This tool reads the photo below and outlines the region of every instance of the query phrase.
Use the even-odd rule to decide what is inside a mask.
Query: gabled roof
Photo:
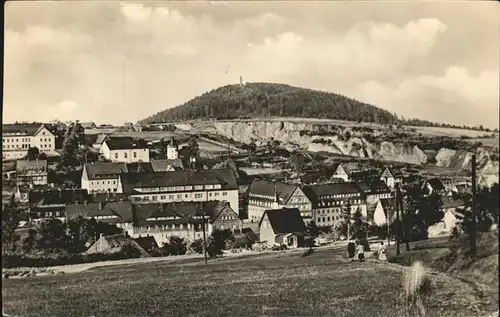
[[[325,196],[337,195],[342,194],[361,194],[360,190],[355,183],[349,182],[345,182],[343,183],[336,183],[317,185],[312,185],[304,186],[304,193],[309,196],[311,196],[310,199],[319,199]]]
[[[146,149],[148,148],[147,143],[143,140],[135,140],[132,138],[121,138],[113,137],[105,140],[104,142],[108,147],[111,150],[116,150],[137,149]]]
[[[134,238],[133,240],[138,244],[145,250],[149,250],[154,248],[158,248],[158,245],[154,237],[152,236],[145,236],[147,237],[142,237]]]
[[[281,208],[283,209],[266,210],[264,214],[259,223],[259,229],[263,219],[267,216],[269,220],[271,226],[275,234],[297,233],[301,233],[306,231],[305,225],[298,208]]]
[[[143,172],[153,172],[152,164],[151,163],[143,162],[139,162],[135,163],[130,163],[126,164],[127,171],[130,173]]]
[[[293,194],[298,187],[297,185],[293,185],[280,182],[274,182],[254,179],[250,185],[248,189],[249,195],[255,195],[273,197],[273,201],[275,197],[278,199],[279,203],[286,204]]]
[[[387,193],[391,193],[391,191],[387,184],[379,179],[375,179],[368,182],[356,182],[356,184],[362,192],[366,195],[382,194]]]
[[[430,186],[431,186],[433,190],[438,191],[446,190],[444,185],[439,178],[432,178],[427,181]]]
[[[122,173],[127,173],[127,164],[123,163],[99,162],[90,164],[90,163],[84,165],[84,168],[87,174],[88,180],[94,180],[112,178],[116,178],[116,176]]]
[[[16,171],[19,173],[24,173],[30,171],[46,172],[47,170],[47,161],[45,160],[31,160],[33,161],[25,160],[19,160],[17,161],[16,162]]]
[[[106,253],[112,253],[121,251],[125,245],[130,245],[141,252],[141,256],[146,257],[151,257],[136,241],[129,237],[124,234],[117,234],[115,235],[103,236],[97,241],[88,249],[86,253],[95,253],[99,252]],[[100,248],[101,242],[102,238],[106,243],[106,249],[102,250]]]
[[[178,186],[211,185],[221,184],[221,190],[238,190],[236,179],[233,172],[230,170],[199,170],[197,171],[181,171],[159,172],[132,173],[122,174],[120,176],[124,194],[125,193],[133,193],[135,192],[134,188],[153,188]]]
[[[173,167],[175,171],[176,170],[184,170],[184,168],[183,163],[181,159],[161,159],[157,160],[151,160],[151,164],[153,172],[161,172],[170,171],[170,168]]]
[[[103,215],[100,211],[101,211],[101,207],[99,203],[89,203],[85,204],[70,204],[66,205],[66,216],[67,220],[75,219],[79,216],[80,216],[84,218],[91,218],[96,216]]]
[[[95,143],[96,144],[102,145],[102,144],[108,137],[108,135],[104,134],[100,134],[100,136],[99,134],[96,140]]]
[[[393,198],[389,198],[385,199],[380,199],[380,202],[384,210],[385,211],[389,211],[396,210],[396,206],[395,199]]]
[[[227,208],[230,208],[227,203],[218,201],[211,201],[207,202],[192,202],[170,203],[133,204],[132,209],[133,217],[135,226],[158,225],[173,224],[200,224],[202,221],[201,217],[204,215],[209,217],[209,222],[212,223],[217,219],[221,212]],[[151,219],[156,218],[157,220]]]
[[[126,194],[113,192],[99,192],[95,193],[91,193],[89,199],[93,202],[108,202],[115,201],[128,200],[128,196]]]
[[[363,170],[362,165],[357,162],[349,162],[345,163],[340,163],[337,168],[341,166],[342,166],[345,172],[349,174],[356,171],[360,171]]]
[[[133,204],[129,201],[116,201],[114,202],[109,202],[105,203],[102,209],[103,214],[115,215],[119,217],[119,220],[116,222],[129,223],[133,222]]]
[[[387,171],[395,178],[403,178],[403,174],[401,170],[395,167],[387,167],[384,171],[384,172]]]
[[[30,190],[28,193],[28,201],[31,206],[42,206],[51,205],[72,204],[76,202],[83,202],[89,199],[88,193],[86,189],[50,189],[48,190]]]
[[[40,130],[46,127],[44,124],[35,123],[37,124],[6,124],[2,125],[2,134],[19,134],[23,135],[32,136],[36,135]]]

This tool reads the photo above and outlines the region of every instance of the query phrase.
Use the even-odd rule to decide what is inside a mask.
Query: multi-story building
[[[86,189],[90,193],[108,192],[121,193],[121,188],[119,185],[119,174],[127,172],[127,167],[125,163],[121,163],[99,162],[100,163],[89,164],[85,164],[83,169],[81,181],[81,188]]]
[[[205,226],[205,233],[207,237],[216,229],[223,230],[228,229],[234,232],[241,231],[243,223],[236,213],[227,202],[214,201],[206,202],[159,203],[143,204],[133,204],[129,201],[118,202],[81,204],[74,204],[66,206],[66,219],[73,219],[79,216],[89,219],[93,218],[97,220],[114,224],[126,231],[131,238],[147,237],[153,237],[160,246],[169,240],[170,236],[177,236],[184,239],[188,242],[203,238],[203,222]]]
[[[83,203],[89,200],[88,192],[83,189],[69,189],[51,188],[42,190],[33,189],[28,192],[28,209],[29,219],[34,222],[49,218],[57,218],[64,221],[65,219],[65,213],[66,205],[76,203],[76,202]]]
[[[122,191],[118,184],[120,174],[125,173],[159,172],[184,170],[181,159],[171,160],[165,159],[163,160],[152,160],[149,164],[148,162],[134,163],[127,163],[100,162],[89,164],[85,164],[83,170],[81,180],[81,187],[88,190],[91,193],[103,193],[107,192],[116,193],[121,193]]]
[[[265,211],[270,209],[291,208],[298,208],[305,222],[309,222],[312,218],[311,202],[298,185],[287,184],[282,182],[273,182],[262,180],[254,180],[248,188],[248,219],[253,222],[257,222],[260,221]]]
[[[48,181],[47,180],[48,171],[47,170],[47,160],[31,160],[33,161],[25,160],[18,160],[16,163],[16,181],[17,187],[28,186],[40,186],[47,185]]]
[[[344,221],[343,209],[345,205],[351,204],[351,214],[353,214],[359,210],[363,217],[367,218],[367,209],[365,200],[361,191],[355,183],[349,182],[344,183],[339,183],[305,186],[304,191],[309,198],[312,204],[313,218],[318,226],[323,227],[332,226],[343,221]]]
[[[107,138],[102,144],[100,151],[105,158],[113,162],[133,163],[136,162],[150,162],[150,154],[149,149],[144,141],[139,140],[135,140],[131,138]]]
[[[8,124],[3,125],[2,138],[2,146],[3,160],[7,160],[20,159],[26,156],[29,148],[35,147],[38,148],[40,153],[45,153],[49,155],[55,151],[55,135],[49,131],[45,125],[35,124]]]
[[[232,209],[238,212],[239,206],[238,186],[235,175],[232,170],[192,170],[188,171],[149,172],[141,173],[128,173],[120,174],[119,185],[132,202],[142,204],[149,203],[186,202],[223,201],[229,202]]]
[[[387,199],[393,197],[393,193],[389,187],[383,181],[379,180],[375,180],[371,182],[357,182],[356,184],[359,188],[363,195],[369,208],[373,207],[373,209],[380,199]]]

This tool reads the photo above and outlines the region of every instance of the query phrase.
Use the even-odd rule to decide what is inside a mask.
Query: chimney
[[[240,86],[243,86],[243,80],[241,75],[240,78]]]

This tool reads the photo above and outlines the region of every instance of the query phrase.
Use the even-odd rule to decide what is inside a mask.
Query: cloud
[[[416,117],[429,120],[436,120],[436,118],[444,122],[466,125],[485,125],[493,127],[498,126],[499,73],[492,71],[485,71],[475,76],[468,74],[464,67],[452,66],[443,74],[437,77],[427,76],[422,76],[404,81],[394,87],[373,81],[365,82],[359,86],[358,92],[353,91],[354,96],[363,100],[369,101],[389,110],[403,115],[407,117]]]
[[[399,10],[379,7],[374,14],[363,11],[365,6],[353,4],[328,4],[309,6],[305,3],[264,5],[228,2],[220,6],[212,6],[209,2],[167,3],[53,3],[43,6],[21,2],[9,4],[6,11],[4,119],[17,120],[36,114],[38,120],[49,120],[56,114],[107,123],[119,123],[138,120],[164,109],[178,105],[196,96],[219,86],[237,83],[242,75],[245,81],[271,81],[341,93],[410,117],[422,117],[437,121],[467,121],[496,123],[498,99],[498,31],[492,18],[478,18],[471,25],[470,4],[458,17],[429,9],[412,10],[409,4],[398,4]],[[493,30],[477,36],[477,30]],[[469,109],[481,109],[468,117]]]

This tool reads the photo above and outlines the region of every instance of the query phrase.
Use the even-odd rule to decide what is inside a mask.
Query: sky
[[[494,128],[499,126],[499,80],[500,12],[497,2],[398,2],[305,2],[219,1],[149,2],[144,3],[83,1],[68,2],[12,1],[5,4],[4,93],[3,122],[66,120],[94,121],[98,124],[120,124],[137,121],[165,109],[177,106],[203,93],[224,85],[237,84],[241,75],[244,82],[273,82],[339,93],[399,114],[405,117],[464,125],[481,125]]]

